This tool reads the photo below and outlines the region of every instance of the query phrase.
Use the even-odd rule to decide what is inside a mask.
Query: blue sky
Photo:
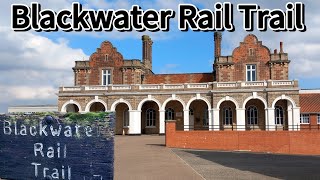
[[[0,112],[7,112],[7,105],[36,104],[56,104],[58,87],[62,85],[67,86],[73,85],[73,75],[72,68],[75,60],[87,59],[104,40],[110,40],[126,59],[141,59],[142,51],[141,35],[148,34],[153,40],[153,72],[158,73],[212,72],[213,52],[213,32],[182,32],[178,30],[177,17],[171,21],[170,32],[125,32],[57,32],[52,33],[43,32],[39,33],[31,31],[25,32],[13,32],[10,28],[10,4],[15,3],[23,3],[29,6],[31,1],[25,0],[5,0],[0,2],[0,74]],[[269,29],[265,32],[254,31],[260,41],[272,50],[279,49],[279,42],[284,41],[284,51],[289,53],[290,65],[290,79],[299,79],[300,88],[320,88],[320,38],[320,13],[317,8],[320,7],[320,2],[307,0],[302,2],[306,5],[305,9],[307,32],[274,32]],[[179,3],[190,3],[202,8],[214,9],[213,6],[216,1],[200,0],[154,0],[150,1],[136,0],[126,1],[116,0],[112,1],[102,0],[95,0],[91,1],[80,1],[85,8],[102,9],[128,9],[134,4],[140,5],[144,10],[151,8],[158,10],[162,8],[177,10]],[[268,1],[242,0],[238,1],[228,1],[234,4],[234,18],[235,32],[223,32],[222,55],[230,55],[248,33],[242,29],[242,14],[237,12],[236,5],[240,3],[257,3],[262,8],[277,9],[284,9],[287,1],[272,0]],[[41,0],[42,8],[49,8],[57,11],[64,8],[71,9],[72,1],[66,0],[47,1]]]

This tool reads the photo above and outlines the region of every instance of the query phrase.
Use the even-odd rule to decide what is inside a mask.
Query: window
[[[283,125],[284,119],[284,112],[282,107],[280,106],[275,106],[275,124],[278,125]]]
[[[309,124],[310,122],[310,115],[308,114],[300,114],[300,123],[303,124]]]
[[[256,107],[254,106],[249,106],[247,110],[247,124],[250,125],[257,125],[258,123],[258,111]]]
[[[208,126],[209,125],[208,120],[208,110],[207,107],[204,111],[203,121],[203,125],[206,126]]]
[[[106,54],[105,57],[105,61],[108,61],[108,54]]]
[[[174,110],[171,108],[167,108],[165,112],[165,120],[174,120]]]
[[[112,83],[111,80],[111,70],[105,70],[107,69],[103,70],[102,71],[102,85],[107,85]]]
[[[156,113],[154,109],[148,109],[146,112],[146,127],[154,127],[155,125],[156,117]]]
[[[250,48],[248,49],[249,55],[249,56],[253,56],[254,54],[254,49]]]
[[[224,125],[232,125],[232,111],[230,107],[225,107],[224,110]]]
[[[193,109],[189,108],[189,117],[190,115],[193,116],[194,114],[194,113]]]
[[[246,81],[256,81],[256,65],[246,65]]]
[[[129,109],[128,108],[124,110],[123,115],[123,125],[124,127],[128,127],[129,125]]]
[[[318,114],[317,117],[317,123],[320,124],[320,114]]]

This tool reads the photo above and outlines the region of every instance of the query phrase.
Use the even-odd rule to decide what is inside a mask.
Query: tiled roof
[[[305,94],[300,94],[300,111],[304,113],[311,113],[320,112],[320,93],[307,93]]]

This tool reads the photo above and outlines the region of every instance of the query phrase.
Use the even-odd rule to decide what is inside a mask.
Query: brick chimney
[[[152,45],[153,43],[151,39],[148,35],[143,35],[142,38],[142,47],[143,45],[142,52],[142,61],[145,66],[145,68],[150,69],[148,70],[152,71]]]
[[[214,32],[214,38],[215,52],[214,56],[215,58],[221,56],[221,49],[222,33],[220,32]]]
[[[284,53],[283,48],[283,42],[280,42],[280,53]]]

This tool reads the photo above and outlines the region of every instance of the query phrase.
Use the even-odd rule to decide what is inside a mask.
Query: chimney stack
[[[283,42],[280,42],[280,53],[284,53],[283,50]]]
[[[274,49],[274,54],[277,54],[277,49]]]
[[[222,33],[220,32],[214,32],[214,39],[215,51],[215,55],[214,57],[216,58],[220,56],[221,56],[221,49]]]
[[[142,47],[143,45],[142,52],[142,61],[145,66],[145,68],[150,69],[148,70],[152,71],[152,45],[153,43],[151,39],[148,35],[143,35],[142,38]]]

